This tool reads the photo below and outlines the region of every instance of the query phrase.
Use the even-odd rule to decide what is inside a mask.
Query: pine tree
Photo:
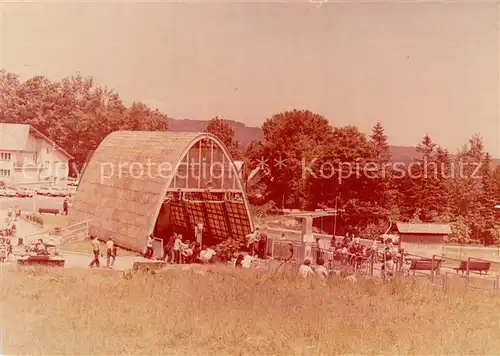
[[[441,171],[440,162],[438,162],[438,155],[437,146],[432,140],[429,135],[425,135],[421,142],[416,149],[420,153],[421,157],[415,160],[416,165],[411,171],[412,176],[411,179],[415,185],[415,206],[419,213],[419,218],[426,223],[434,220],[443,212],[444,192],[439,188],[442,183],[440,176]],[[439,151],[439,161],[445,159],[446,155],[441,151]]]
[[[373,196],[373,200],[377,207],[384,210],[387,210],[389,206],[393,205],[390,198],[390,177],[391,173],[390,168],[390,154],[388,140],[382,125],[379,121],[373,128],[370,138],[370,146],[372,150],[371,154],[374,168],[368,174],[370,179],[369,183]]]

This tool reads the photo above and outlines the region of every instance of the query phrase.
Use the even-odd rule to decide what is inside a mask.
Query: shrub
[[[40,214],[36,214],[30,213],[32,214],[28,214],[25,216],[27,220],[28,220],[34,223],[42,226],[44,225],[44,221],[42,216]]]

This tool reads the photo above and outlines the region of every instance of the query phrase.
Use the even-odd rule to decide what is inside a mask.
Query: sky
[[[216,115],[242,122],[249,126],[259,126],[273,114],[292,109],[307,109],[327,117],[334,126],[354,125],[367,134],[377,121],[383,124],[391,144],[414,146],[428,133],[436,143],[454,152],[476,133],[483,137],[486,149],[496,157],[500,157],[499,72],[499,9],[495,1],[407,2],[384,1],[369,3],[352,1],[340,2],[331,0],[319,7],[309,2],[270,2],[126,3],[112,2],[6,3],[1,6],[1,67],[26,79],[39,74],[55,80],[78,73],[95,78],[95,83],[115,89],[127,103],[142,101],[176,119],[210,119]]]

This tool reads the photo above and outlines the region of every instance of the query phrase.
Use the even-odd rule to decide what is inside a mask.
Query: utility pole
[[[339,196],[336,196],[335,199],[334,217],[334,225],[333,236],[336,237],[336,230],[337,222],[338,208],[338,204]]]

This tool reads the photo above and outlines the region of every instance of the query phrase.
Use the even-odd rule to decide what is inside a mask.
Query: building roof
[[[284,216],[291,217],[312,217],[314,218],[328,216],[332,216],[335,214],[327,211],[321,210],[319,211],[295,211],[289,212],[284,214]]]
[[[57,145],[47,137],[33,127],[29,125],[22,124],[0,123],[0,149],[10,151],[22,151],[26,150],[28,143],[28,139],[30,134],[38,138],[43,139],[52,145],[55,150],[59,151],[71,159],[75,158],[62,148]]]
[[[92,155],[81,178],[69,216],[70,224],[90,220],[90,232],[102,239],[113,237],[117,245],[141,252],[145,245],[147,235],[152,233],[164,202],[167,190],[174,181],[175,172],[160,174],[153,169],[172,167],[174,170],[185,157],[191,147],[203,139],[211,140],[222,149],[227,158],[229,157],[226,149],[217,137],[208,133],[182,132],[115,131],[106,137]],[[242,189],[245,205],[242,213],[231,213],[244,216],[250,231],[253,227],[245,194]],[[210,204],[202,204],[208,215],[215,215],[218,206],[211,207]],[[146,167],[141,173],[141,164],[151,167],[150,173]],[[173,220],[176,214],[185,215],[184,211],[176,209]],[[195,214],[194,208],[186,213]],[[214,217],[205,225],[210,225]],[[233,219],[232,224],[240,223]],[[134,162],[139,167],[133,168]]]
[[[408,223],[396,222],[396,228],[400,234],[418,234],[441,235],[447,235],[452,233],[451,228],[449,224],[443,224],[421,223]]]
[[[21,151],[26,149],[28,141],[30,126],[28,125],[14,124],[4,123],[0,123],[0,147],[2,150],[15,151]]]

